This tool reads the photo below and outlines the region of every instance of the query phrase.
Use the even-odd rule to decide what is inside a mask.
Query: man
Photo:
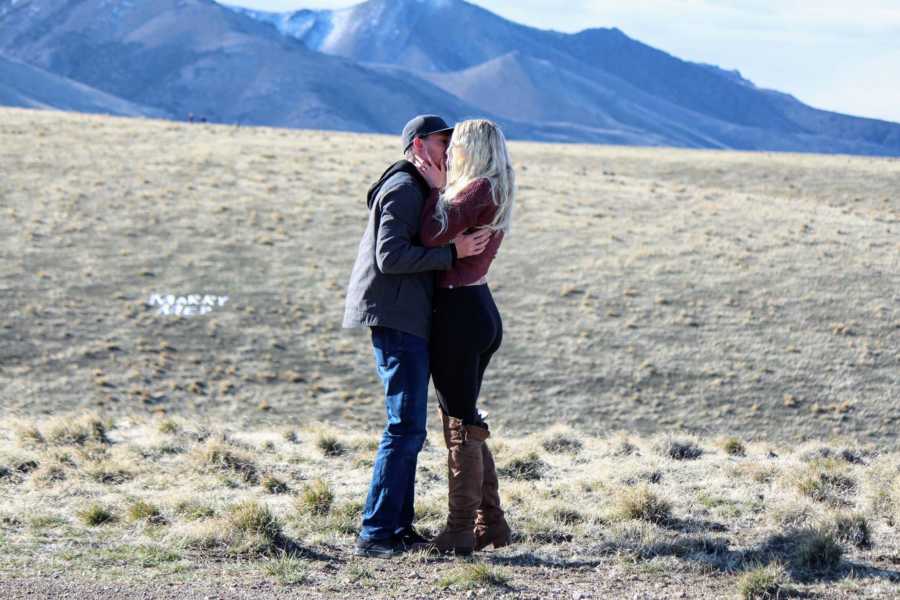
[[[384,384],[387,421],[376,456],[371,484],[363,511],[361,531],[356,543],[355,554],[365,556],[390,557],[414,545],[428,542],[413,529],[415,479],[417,459],[425,438],[429,368],[428,339],[430,335],[434,271],[450,269],[457,259],[480,254],[489,242],[490,231],[484,230],[469,236],[461,236],[447,246],[428,249],[419,244],[419,230],[423,203],[434,190],[418,168],[427,164],[443,169],[452,128],[436,115],[421,115],[408,122],[402,133],[402,147],[406,159],[393,164],[368,191],[369,217],[349,283],[343,325],[347,327],[370,326],[377,373]]]

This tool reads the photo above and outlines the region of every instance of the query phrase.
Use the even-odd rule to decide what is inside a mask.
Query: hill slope
[[[0,105],[28,108],[44,108],[91,113],[101,113],[125,116],[142,116],[165,117],[166,113],[160,110],[132,103],[69,79],[64,78],[21,62],[0,56]]]

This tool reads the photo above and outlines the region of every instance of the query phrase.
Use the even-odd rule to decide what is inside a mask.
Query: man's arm
[[[420,202],[415,191],[406,186],[400,186],[385,193],[381,201],[381,214],[376,243],[376,264],[381,272],[387,274],[407,274],[438,270],[448,270],[453,264],[455,257],[455,250],[450,246],[431,248],[413,245],[411,240],[415,235],[420,222]]]

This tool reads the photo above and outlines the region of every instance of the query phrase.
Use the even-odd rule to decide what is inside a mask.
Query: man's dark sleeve
[[[387,274],[408,274],[428,271],[447,270],[453,265],[456,250],[450,246],[431,248],[413,245],[411,240],[416,236],[420,222],[421,201],[416,191],[407,186],[399,186],[394,189],[386,192],[381,200],[381,214],[376,243],[376,264],[381,272]]]

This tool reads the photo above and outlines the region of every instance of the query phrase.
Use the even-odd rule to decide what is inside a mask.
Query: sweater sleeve
[[[460,234],[472,227],[484,224],[481,219],[486,210],[493,207],[490,181],[486,179],[479,179],[461,192],[451,202],[447,210],[447,220],[448,226],[445,231],[440,232],[441,223],[434,218],[434,214],[439,198],[437,193],[433,192],[424,206],[420,233],[423,245],[427,247],[435,247],[448,244]]]

